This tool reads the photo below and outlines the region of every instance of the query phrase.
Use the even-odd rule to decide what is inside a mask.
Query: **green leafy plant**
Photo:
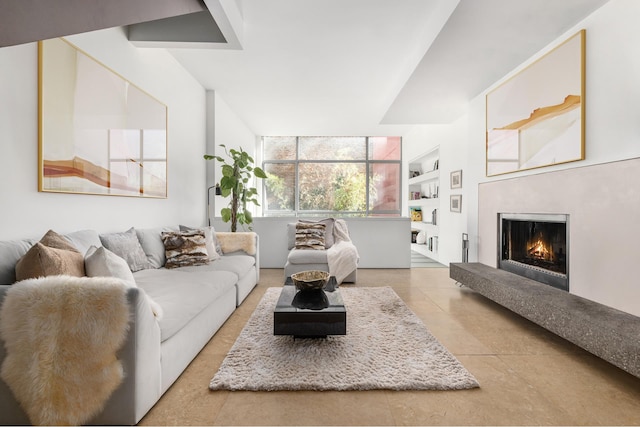
[[[224,222],[231,222],[231,232],[237,232],[237,224],[250,226],[253,222],[253,218],[249,210],[247,210],[247,204],[252,203],[259,207],[257,196],[257,188],[249,186],[250,180],[253,176],[263,179],[267,177],[265,173],[261,168],[253,166],[254,160],[251,156],[240,147],[239,151],[234,149],[228,149],[225,145],[221,144],[230,160],[229,162],[220,156],[204,154],[204,160],[216,160],[222,164],[222,177],[219,184],[222,197],[231,197],[228,207],[221,209],[221,215]]]

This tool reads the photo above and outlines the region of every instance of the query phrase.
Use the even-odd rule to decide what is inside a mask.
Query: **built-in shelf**
[[[426,244],[411,243],[411,249],[423,255],[438,261],[438,211],[440,207],[439,188],[440,177],[439,164],[439,147],[435,147],[409,162],[409,172],[408,187],[411,200],[408,201],[409,213],[414,210],[421,209],[422,221],[413,221],[411,225],[412,229],[425,234]]]
[[[430,170],[432,171],[425,172],[420,175],[413,177],[409,179],[409,185],[419,184],[431,181],[439,181],[439,170]]]
[[[423,198],[421,199],[409,200],[408,203],[409,206],[432,206],[439,205],[439,198]]]

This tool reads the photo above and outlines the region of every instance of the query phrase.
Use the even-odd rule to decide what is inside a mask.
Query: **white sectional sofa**
[[[135,425],[147,413],[257,284],[259,277],[258,236],[253,234],[255,252],[250,254],[242,250],[223,254],[220,258],[205,265],[183,267],[170,269],[164,268],[165,254],[160,232],[178,230],[178,226],[161,228],[134,229],[149,262],[148,267],[132,273],[137,285],[126,290],[130,314],[129,331],[124,345],[117,354],[124,367],[124,380],[108,400],[103,410],[90,420],[88,424]],[[39,239],[26,239],[17,241],[0,241],[0,304],[16,279],[15,264]],[[30,424],[29,419],[16,400],[9,386],[0,378],[0,425]],[[84,255],[90,247],[101,245],[100,235],[91,229],[63,235]],[[155,315],[145,294],[161,307],[163,314],[159,321]],[[0,341],[0,364],[4,361],[6,354],[4,342]]]

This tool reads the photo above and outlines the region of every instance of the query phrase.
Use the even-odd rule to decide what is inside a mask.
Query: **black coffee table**
[[[296,338],[324,338],[329,335],[346,335],[346,311],[335,277],[331,277],[324,290],[298,292],[289,276],[285,282],[274,310],[274,335],[292,335]]]

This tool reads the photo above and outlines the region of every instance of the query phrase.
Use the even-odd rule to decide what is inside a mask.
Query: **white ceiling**
[[[608,0],[265,0],[242,0],[239,4],[243,22],[241,50],[195,49],[169,49],[179,62],[206,88],[216,91],[253,132],[259,135],[402,135],[411,125],[427,123],[448,123],[463,115],[468,101],[568,30]]]

